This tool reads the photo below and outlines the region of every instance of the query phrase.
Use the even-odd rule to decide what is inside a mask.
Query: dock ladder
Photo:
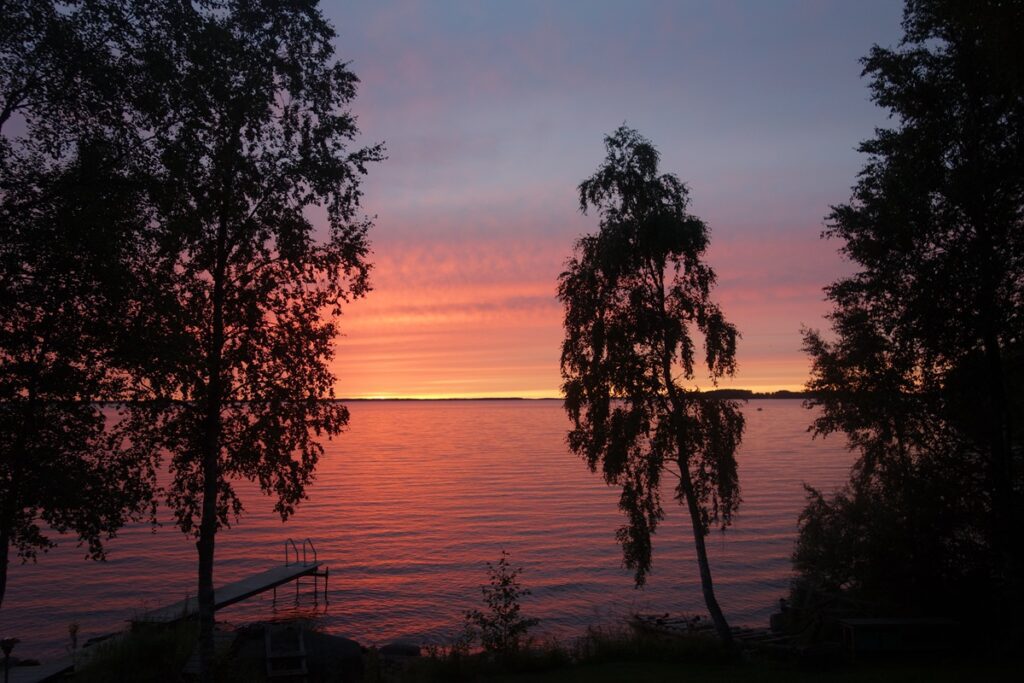
[[[329,566],[320,571],[316,548],[311,539],[307,537],[301,541],[301,546],[292,538],[286,539],[284,543],[285,559],[284,567],[297,566],[310,566],[318,568],[306,575],[314,577],[314,605],[318,601],[319,593],[319,578],[324,578],[323,595],[325,605],[329,603],[328,596]],[[299,580],[295,579],[296,591],[295,602],[299,602]],[[276,605],[277,592],[275,587],[274,592],[274,601]]]

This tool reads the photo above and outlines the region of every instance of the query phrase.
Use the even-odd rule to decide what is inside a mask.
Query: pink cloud
[[[515,240],[505,231],[495,238],[477,237],[459,242],[390,241],[375,254],[374,291],[348,308],[341,325],[346,336],[339,341],[335,369],[339,377],[338,394],[348,396],[414,395],[557,395],[559,384],[558,364],[562,334],[562,309],[555,296],[556,281],[572,245],[557,238]],[[766,389],[799,387],[805,381],[808,365],[800,350],[800,325],[819,326],[827,308],[820,289],[843,263],[830,255],[833,245],[802,242],[794,238],[777,237],[770,239],[732,239],[713,248],[711,259],[722,279],[715,296],[743,335],[739,349],[739,375],[724,385]]]

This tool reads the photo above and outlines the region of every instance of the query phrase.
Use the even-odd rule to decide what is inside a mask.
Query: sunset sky
[[[899,40],[900,2],[554,2],[541,2],[362,2],[324,3],[339,34],[338,53],[363,81],[354,107],[366,142],[385,141],[390,159],[372,168],[365,184],[364,210],[377,218],[372,232],[374,292],[347,307],[336,351],[339,397],[558,396],[562,309],[555,297],[556,280],[577,236],[597,229],[597,217],[579,214],[576,188],[603,160],[603,137],[624,122],[651,139],[661,152],[663,170],[675,172],[691,188],[691,210],[711,226],[709,261],[720,276],[716,297],[741,333],[738,375],[726,385],[762,390],[801,388],[809,366],[800,349],[800,327],[823,327],[823,286],[850,268],[836,253],[839,244],[818,239],[830,204],[846,201],[863,159],[854,147],[887,119],[870,101],[858,61],[874,43],[893,45]]]

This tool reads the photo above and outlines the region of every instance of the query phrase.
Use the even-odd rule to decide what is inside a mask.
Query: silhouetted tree
[[[154,172],[148,231],[154,248],[138,260],[139,274],[150,278],[139,290],[139,305],[124,348],[135,376],[145,380],[138,398],[156,399],[131,422],[134,439],[165,449],[170,458],[169,501],[181,529],[197,538],[200,635],[204,676],[208,676],[213,652],[213,567],[216,532],[243,509],[231,480],[245,477],[276,497],[275,510],[285,519],[302,498],[322,451],[321,437],[337,435],[348,422],[348,409],[332,400],[334,379],[329,367],[341,304],[367,291],[369,221],[358,216],[360,178],[369,163],[383,158],[380,146],[348,149],[358,130],[348,107],[359,79],[334,57],[334,31],[314,3],[307,0],[135,2],[133,43],[124,49],[138,68],[140,126],[151,133]]]
[[[581,211],[596,207],[601,219],[599,232],[579,238],[567,270],[560,276],[558,294],[565,307],[565,335],[561,363],[566,409],[574,425],[567,438],[572,451],[584,457],[593,472],[600,466],[606,481],[623,488],[619,504],[629,520],[618,532],[627,566],[634,568],[637,585],[642,585],[651,567],[651,536],[662,517],[661,480],[663,471],[677,476],[675,497],[689,512],[705,601],[724,644],[732,643],[729,628],[715,597],[704,539],[713,523],[728,525],[740,501],[735,453],[745,424],[736,402],[708,398],[684,386],[704,364],[712,381],[734,372],[737,332],[709,296],[716,276],[702,258],[708,244],[708,230],[700,219],[688,213],[688,189],[674,174],[658,174],[659,154],[650,142],[633,130],[623,126],[605,139],[607,157],[596,173],[579,186]],[[703,334],[704,354],[699,361],[692,333]]]
[[[859,148],[869,156],[849,203],[833,207],[825,236],[844,240],[842,250],[861,270],[828,286],[834,340],[807,330],[804,344],[814,363],[808,389],[819,394],[807,403],[823,408],[812,428],[819,434],[843,432],[858,455],[850,485],[831,502],[813,490],[810,507],[804,512],[795,560],[802,573],[833,588],[853,588],[875,598],[921,610],[934,608],[936,591],[953,601],[1005,606],[1020,599],[1021,554],[1021,332],[1024,328],[1024,84],[1024,6],[1020,2],[912,0],[904,8],[904,38],[898,50],[874,47],[863,62],[874,100],[896,117],[898,127],[880,130]],[[856,561],[841,558],[853,551]]]
[[[487,611],[471,610],[465,613],[467,629],[471,635],[478,635],[484,650],[504,655],[515,653],[528,643],[528,631],[539,623],[539,619],[522,616],[520,599],[532,593],[521,585],[519,578],[522,568],[515,568],[510,564],[508,553],[503,550],[497,564],[487,563],[490,584],[480,587]]]
[[[121,291],[124,255],[131,249],[139,175],[124,153],[132,148],[117,101],[108,96],[120,81],[108,40],[118,13],[116,4],[92,3],[89,8],[43,2],[0,5],[0,604],[5,594],[10,549],[27,562],[54,545],[45,528],[76,535],[92,559],[104,558],[104,544],[126,521],[151,515],[155,484],[153,454],[124,442],[116,430],[106,430],[104,410],[95,401],[118,393],[111,363],[113,314],[119,306],[111,294]]]

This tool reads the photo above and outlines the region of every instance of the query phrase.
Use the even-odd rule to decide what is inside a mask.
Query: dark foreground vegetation
[[[637,680],[657,682],[698,681],[802,682],[833,681],[837,683],[867,681],[1016,681],[1017,661],[949,653],[926,657],[894,657],[851,660],[847,657],[805,658],[767,654],[753,650],[731,655],[722,650],[716,637],[705,635],[669,638],[635,631],[626,627],[593,628],[577,640],[536,643],[514,653],[472,652],[449,648],[427,648],[416,656],[407,649],[397,652],[388,648],[363,648],[356,658],[341,659],[326,648],[310,666],[310,683],[430,683],[488,681],[580,681],[613,682]],[[181,674],[195,642],[196,626],[188,624],[170,628],[137,632],[116,643],[98,645],[91,662],[75,675],[75,681],[165,683],[189,680]],[[230,683],[268,681],[260,651],[262,647],[261,625],[249,628],[230,649],[218,653],[214,666],[218,680]]]
[[[833,628],[807,629],[795,607],[774,620],[772,633],[762,629],[734,629],[735,639],[725,646],[707,619],[688,619],[683,629],[664,629],[659,619],[637,620],[590,628],[580,637],[569,639],[539,639],[530,633],[540,620],[524,615],[520,601],[531,594],[519,581],[520,571],[503,551],[498,563],[488,564],[489,582],[481,586],[482,609],[467,611],[461,632],[442,646],[400,642],[368,648],[346,638],[323,633],[314,619],[247,624],[238,628],[222,625],[211,670],[218,680],[228,682],[280,680],[269,673],[283,668],[301,669],[307,682],[368,683],[506,681],[679,681],[907,681],[1014,680],[1019,657],[981,641],[973,631],[961,628],[938,641],[918,641],[919,649],[857,650]],[[139,623],[129,632],[76,651],[78,666],[74,680],[174,682],[193,679],[198,671],[195,621],[167,624]]]
[[[860,147],[869,156],[848,203],[833,207],[825,235],[842,241],[842,251],[859,269],[829,286],[832,334],[806,331],[804,343],[813,363],[808,404],[821,409],[812,427],[816,435],[843,434],[857,455],[849,483],[834,495],[810,489],[793,561],[800,576],[792,599],[823,625],[842,616],[949,616],[983,634],[982,639],[1014,648],[1020,642],[1024,587],[1024,342],[1024,52],[1024,4],[1017,2],[955,2],[912,0],[905,6],[903,43],[893,50],[875,46],[863,61],[874,101],[890,111],[896,127],[880,130]]]
[[[0,3],[0,432],[0,605],[11,552],[30,561],[54,544],[46,530],[77,534],[94,558],[103,558],[105,543],[129,520],[154,519],[158,498],[171,510],[178,528],[196,539],[200,637],[206,674],[213,655],[215,535],[243,512],[234,481],[247,478],[274,498],[274,508],[285,520],[304,497],[326,440],[341,433],[348,421],[347,408],[334,401],[331,362],[341,307],[368,291],[369,220],[360,213],[360,179],[383,155],[381,146],[355,146],[358,129],[350,107],[359,80],[335,54],[335,31],[315,2],[224,0],[100,0]],[[158,490],[155,472],[167,469],[170,480]]]

